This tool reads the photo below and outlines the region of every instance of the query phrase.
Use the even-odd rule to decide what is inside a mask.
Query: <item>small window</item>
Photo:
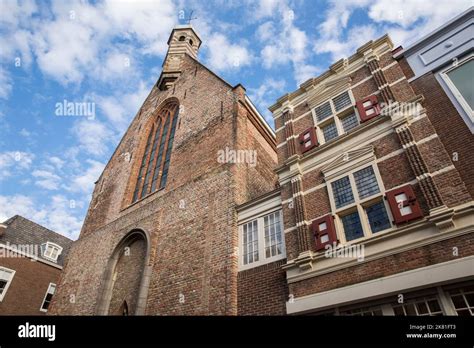
[[[244,251],[243,256],[243,264],[246,265],[255,262],[259,261],[258,244],[259,244],[258,237],[258,224],[257,220],[255,220],[243,225],[243,247]]]
[[[347,91],[339,95],[334,98],[333,99],[334,104],[336,111],[337,112],[352,104],[352,102],[350,98],[349,94]]]
[[[2,301],[3,300],[12,281],[15,271],[4,267],[0,267],[0,301]]]
[[[185,36],[180,36],[179,39],[179,41],[185,41]]]
[[[339,208],[351,203],[354,202],[354,198],[349,178],[348,176],[347,176],[333,182],[332,184],[332,188],[334,196],[335,204],[336,208]]]
[[[56,284],[52,283],[51,283],[49,285],[42,304],[40,310],[40,311],[45,312],[47,312],[48,309],[53,296],[55,292]]]
[[[443,315],[437,296],[432,296],[428,297],[421,297],[409,300],[402,304],[393,305],[394,314],[397,316],[436,316]]]
[[[315,111],[316,115],[319,122],[327,118],[332,115],[332,111],[331,106],[329,101],[317,107],[316,106]]]
[[[268,258],[278,255],[282,254],[283,247],[282,242],[281,229],[279,211],[278,211],[264,217],[265,246],[265,257]]]
[[[474,89],[472,85],[474,78],[474,59],[469,59],[468,61],[447,72],[446,76],[447,75],[459,93],[461,98],[468,104],[472,112],[474,109]]]
[[[449,295],[453,304],[455,309],[458,316],[474,316],[474,286],[449,291]]]
[[[371,230],[372,233],[376,233],[382,231],[391,227],[388,215],[383,201],[382,200],[365,208]]]
[[[193,40],[191,39],[190,38],[189,43],[192,47],[193,45]]]
[[[341,218],[344,230],[346,241],[349,241],[363,237],[364,235],[359,215],[357,211],[352,213],[351,213],[342,217]]]
[[[57,260],[62,251],[62,249],[59,245],[49,242],[42,244],[43,257],[51,261],[57,262]]]
[[[333,122],[328,125],[323,127],[322,129],[326,143],[332,139],[336,138],[338,135],[336,124]]]
[[[377,166],[371,165],[361,169],[355,168],[345,176],[328,183],[328,191],[332,209],[336,216],[336,225],[341,231],[339,237],[342,243],[351,241],[359,238],[371,236],[376,233],[388,230],[392,227],[392,218],[389,211],[390,202],[383,199],[383,184],[377,175]]]
[[[341,119],[342,124],[344,132],[348,132],[359,124],[358,121],[357,117],[355,113],[351,113],[351,114]]]
[[[368,197],[380,192],[372,165],[361,170],[354,172],[354,177],[358,191],[359,197],[361,199]]]
[[[239,241],[241,253],[239,264],[240,269],[245,269],[262,265],[266,263],[282,259],[286,257],[283,231],[282,212],[279,210],[254,219],[241,225],[239,230],[240,232]]]

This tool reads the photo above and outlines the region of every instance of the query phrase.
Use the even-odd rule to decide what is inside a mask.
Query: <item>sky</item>
[[[78,237],[96,181],[127,128],[159,76],[171,29],[178,24],[185,24],[193,10],[191,22],[203,41],[199,54],[199,60],[231,84],[243,83],[251,99],[272,126],[273,120],[268,108],[283,94],[296,90],[301,83],[324,72],[336,60],[349,56],[361,45],[388,32],[396,46],[407,46],[473,5],[473,0],[426,1],[412,0],[351,0],[343,1],[264,0],[225,0],[87,1],[28,1],[0,0],[0,222],[18,214],[73,239]],[[89,113],[72,116],[60,108],[65,103],[86,103]]]

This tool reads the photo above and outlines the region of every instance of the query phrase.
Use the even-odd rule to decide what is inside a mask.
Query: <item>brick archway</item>
[[[146,302],[151,269],[149,265],[150,248],[149,237],[143,230],[133,230],[124,237],[118,244],[111,256],[104,274],[104,280],[100,294],[97,310],[98,315],[123,315],[123,304],[127,302],[127,311],[129,315],[141,315],[145,314]]]

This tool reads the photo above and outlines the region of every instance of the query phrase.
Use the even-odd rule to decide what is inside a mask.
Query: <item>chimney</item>
[[[202,41],[194,30],[191,25],[180,25],[173,29],[167,42],[169,47],[163,63],[163,70],[158,82],[158,88],[161,90],[165,90],[170,88],[181,73],[183,59],[186,54],[197,60],[198,51]]]

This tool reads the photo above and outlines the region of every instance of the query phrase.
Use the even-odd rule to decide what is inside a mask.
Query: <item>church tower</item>
[[[167,90],[179,76],[182,71],[182,65],[185,55],[188,55],[196,60],[197,58],[198,51],[201,44],[201,40],[191,25],[182,25],[173,29],[168,40],[168,45],[169,47],[165,58],[163,62],[163,70],[158,82],[158,88],[161,90]]]
[[[274,132],[266,123],[248,98],[242,85],[231,85],[197,60],[201,39],[190,25],[174,28],[168,41],[169,48],[164,60],[161,75],[131,123],[96,184],[80,236],[73,246],[50,310],[54,314],[87,315],[120,315],[124,314],[167,315],[236,315],[238,306],[238,241],[237,206],[275,189],[276,178],[273,169],[277,163]]]

